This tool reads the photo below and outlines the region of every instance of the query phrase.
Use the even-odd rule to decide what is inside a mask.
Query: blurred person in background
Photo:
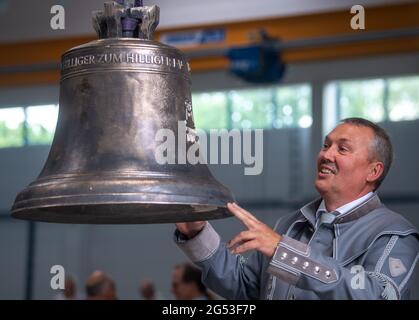
[[[111,277],[102,271],[97,270],[93,272],[88,278],[86,282],[86,294],[88,300],[116,300],[117,298],[116,291],[116,287],[114,282]]]
[[[144,279],[146,280],[141,281],[138,289],[140,297],[144,300],[161,300],[165,298],[157,291],[156,290],[154,283],[150,280],[148,279]]]
[[[82,299],[81,295],[77,292],[77,288],[76,283],[73,277],[68,275],[65,278],[65,288],[54,297],[55,300],[77,300]]]
[[[202,274],[201,270],[194,266],[190,263],[184,263],[175,266],[172,275],[172,292],[176,299],[181,300],[213,300],[214,296],[207,289],[205,285],[201,282]]]

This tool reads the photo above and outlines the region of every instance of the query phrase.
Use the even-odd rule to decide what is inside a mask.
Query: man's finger
[[[259,246],[259,242],[256,240],[250,240],[252,241],[248,241],[230,251],[234,254],[241,254],[255,249]]]
[[[255,238],[255,236],[254,232],[250,231],[243,231],[241,232],[231,240],[228,242],[227,247],[227,248],[231,248],[240,243],[240,242],[247,241],[251,240]]]
[[[260,221],[257,218],[248,211],[238,205],[236,204],[238,203],[232,203],[232,205],[242,213],[251,219],[257,222],[258,221]]]
[[[247,215],[244,213],[238,208],[232,204],[228,202],[227,206],[230,212],[236,216],[244,225],[250,229],[253,225],[254,226],[255,221]]]

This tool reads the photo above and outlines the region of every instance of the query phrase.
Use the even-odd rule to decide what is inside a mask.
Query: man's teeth
[[[332,171],[328,169],[324,168],[323,168],[319,171],[324,174],[328,174],[332,173]]]

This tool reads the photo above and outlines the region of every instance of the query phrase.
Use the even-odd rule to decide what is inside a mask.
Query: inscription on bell
[[[63,61],[62,65],[62,69],[64,70],[81,66],[104,64],[135,64],[154,65],[165,66],[181,70],[184,66],[184,62],[180,59],[162,55],[158,55],[135,53],[104,53],[93,55],[86,55],[68,58]]]

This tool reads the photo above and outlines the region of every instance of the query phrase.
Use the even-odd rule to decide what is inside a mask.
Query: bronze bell
[[[155,138],[157,131],[162,128],[173,130],[178,141],[183,133],[178,131],[178,121],[184,121],[188,129],[193,132],[194,127],[192,114],[189,67],[184,54],[175,48],[150,40],[159,20],[159,10],[158,6],[144,7],[142,1],[119,0],[105,3],[105,10],[93,13],[94,28],[101,39],[70,49],[62,56],[59,113],[56,131],[48,158],[38,178],[18,194],[12,209],[12,215],[16,218],[49,222],[111,224],[160,223],[215,219],[230,216],[226,207],[227,202],[234,201],[230,191],[214,179],[205,164],[160,164],[156,162],[155,151],[159,143]],[[187,140],[186,148],[197,141]]]

